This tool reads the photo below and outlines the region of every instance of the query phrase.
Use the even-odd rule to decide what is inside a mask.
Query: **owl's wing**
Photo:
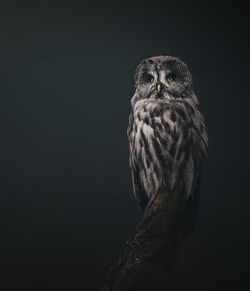
[[[142,187],[140,179],[139,170],[136,161],[133,161],[133,155],[132,150],[133,152],[132,145],[131,137],[133,130],[133,114],[131,113],[129,117],[129,121],[128,126],[127,133],[129,141],[129,162],[131,170],[132,178],[132,182],[134,195],[136,198],[139,204],[141,211],[143,212],[148,202],[148,198],[145,192]]]
[[[207,137],[205,132],[202,138],[202,145],[199,149],[195,148],[193,150],[193,154],[188,164],[187,165],[185,179],[185,187],[187,191],[184,196],[184,200],[182,204],[182,210],[180,214],[180,220],[183,236],[186,237],[192,230],[194,226],[199,206],[200,197],[201,193],[201,186],[202,166],[204,158],[207,156]]]
[[[139,173],[137,169],[132,165],[131,166],[132,180],[134,196],[135,196],[139,204],[140,208],[143,214],[145,208],[147,204],[149,199],[148,198],[145,192],[142,187],[139,176]]]
[[[201,190],[201,185],[202,165],[205,158],[207,158],[208,152],[208,139],[206,129],[202,115],[200,113],[196,115],[198,119],[195,123],[196,125],[195,129],[195,133],[193,136],[193,141],[192,145],[190,158],[187,165],[184,178],[185,182],[185,186],[186,192],[184,198],[181,216],[182,223],[182,227],[184,236],[188,235],[191,231],[194,225],[198,210],[200,198]]]

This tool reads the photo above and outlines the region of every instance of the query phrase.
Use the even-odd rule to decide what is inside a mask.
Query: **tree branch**
[[[170,192],[162,191],[152,197],[147,205],[141,221],[137,227],[132,237],[126,242],[121,255],[111,269],[105,281],[104,287],[99,291],[126,291],[130,290],[148,273],[159,254],[161,248],[167,240],[167,234],[170,228],[172,222],[179,208],[181,193],[181,187],[179,187]]]

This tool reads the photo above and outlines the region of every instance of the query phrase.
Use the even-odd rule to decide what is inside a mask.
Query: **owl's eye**
[[[173,82],[174,78],[172,76],[169,76],[168,75],[167,80],[169,83]]]
[[[150,74],[145,74],[145,78],[144,76],[146,82],[153,84],[154,82],[154,77]]]

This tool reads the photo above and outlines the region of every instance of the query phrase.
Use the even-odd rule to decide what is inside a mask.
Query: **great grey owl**
[[[135,74],[135,93],[131,100],[132,110],[130,115],[127,133],[129,142],[130,164],[132,175],[133,190],[142,210],[144,210],[151,196],[158,193],[162,189],[172,190],[179,182],[183,184],[181,206],[171,231],[167,253],[168,259],[172,256],[170,248],[178,251],[177,260],[179,261],[182,251],[179,251],[182,240],[192,229],[197,211],[200,193],[200,186],[201,168],[203,161],[207,156],[208,140],[203,118],[198,108],[198,101],[193,89],[192,76],[187,67],[179,58],[168,56],[159,56],[145,59],[137,66]]]

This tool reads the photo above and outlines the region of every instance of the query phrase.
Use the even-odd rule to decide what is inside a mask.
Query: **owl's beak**
[[[160,92],[161,90],[161,85],[159,83],[157,86],[157,91]]]

